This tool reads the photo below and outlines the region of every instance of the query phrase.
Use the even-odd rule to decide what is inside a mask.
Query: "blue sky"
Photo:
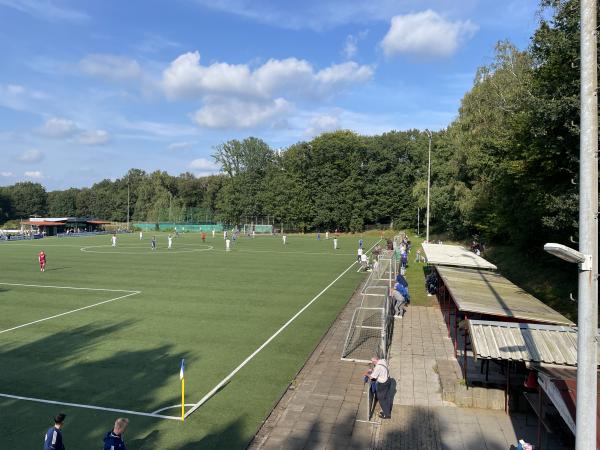
[[[219,171],[210,156],[214,146],[230,139],[257,136],[276,149],[330,130],[350,129],[366,135],[413,128],[442,129],[455,118],[463,94],[470,89],[476,68],[491,61],[495,42],[507,38],[523,49],[536,26],[537,2],[525,0],[372,0],[368,1],[334,0],[277,1],[273,0],[130,0],[126,1],[0,0],[0,155],[0,186],[24,180],[39,181],[50,190],[86,186],[103,179],[120,177],[132,166],[148,171],[165,170],[174,175],[188,171],[200,176]]]

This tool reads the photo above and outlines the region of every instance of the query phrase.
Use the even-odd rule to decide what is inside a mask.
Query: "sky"
[[[476,68],[492,61],[496,42],[507,39],[524,49],[537,25],[538,2],[529,0],[317,0],[290,1],[274,0],[0,0],[0,186],[22,181],[40,182],[49,190],[88,186],[104,179],[122,177],[128,169],[165,170],[174,175],[189,171],[200,177],[220,171],[211,156],[217,144],[254,135],[277,150],[327,131],[346,129],[368,135],[415,128],[437,130],[447,127],[456,116],[462,96],[471,88]]]

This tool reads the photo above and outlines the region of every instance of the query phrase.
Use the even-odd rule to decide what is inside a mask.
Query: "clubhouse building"
[[[103,231],[103,227],[111,222],[101,220],[77,217],[72,217],[50,218],[46,217],[42,218],[37,217],[33,217],[28,220],[20,222],[22,229],[38,234],[43,234],[47,236],[53,236],[61,234],[69,233],[96,232]]]

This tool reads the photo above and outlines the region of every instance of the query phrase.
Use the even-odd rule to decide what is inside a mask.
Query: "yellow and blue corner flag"
[[[185,360],[183,359],[181,360],[180,375],[180,380],[183,380],[184,378],[184,372]]]

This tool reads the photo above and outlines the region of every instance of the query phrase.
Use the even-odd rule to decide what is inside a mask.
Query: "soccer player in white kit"
[[[326,231],[326,240],[330,239],[329,238],[329,231]]]
[[[117,239],[116,234],[113,234],[112,238],[111,239],[112,243],[112,247],[116,247]]]
[[[142,240],[143,238],[143,233],[141,230],[139,233],[139,240]]]
[[[230,251],[230,239],[226,239],[225,241],[226,247],[226,251]]]
[[[215,231],[213,228],[212,233],[212,237],[214,240],[215,236]]]
[[[334,237],[333,242],[335,251],[336,249],[337,251],[338,245],[338,241],[337,237]]]
[[[282,236],[283,244],[286,245],[287,236],[285,234]]]
[[[169,233],[168,238],[168,249],[171,249],[172,247],[172,243],[173,239],[171,235]]]

